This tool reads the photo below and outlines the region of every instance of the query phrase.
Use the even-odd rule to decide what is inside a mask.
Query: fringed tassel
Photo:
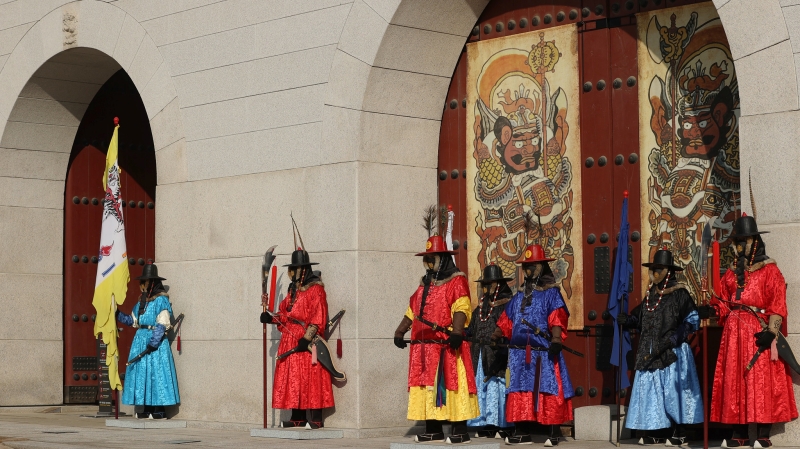
[[[318,360],[317,359],[317,350],[316,345],[312,345],[311,352],[312,353],[311,358],[311,362],[313,366],[317,365]]]
[[[532,357],[532,352],[529,339],[529,336],[526,345],[525,364],[530,365]]]
[[[441,351],[440,358],[437,370],[436,383],[436,407],[441,407],[446,405],[446,393],[443,364],[445,353],[444,347]]]
[[[181,353],[181,331],[179,328],[177,339],[176,348],[179,354]]]
[[[340,325],[336,327],[338,328],[337,348],[337,358],[341,359],[342,357],[342,346],[341,333],[341,329]]]

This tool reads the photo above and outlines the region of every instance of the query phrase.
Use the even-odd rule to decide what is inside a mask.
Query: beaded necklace
[[[745,268],[743,277],[745,282],[741,285],[738,284],[738,276],[737,279],[737,288],[744,289],[748,282],[749,278],[749,270]],[[758,240],[753,240],[753,245],[751,257],[750,256],[749,266],[752,266],[756,252]],[[735,272],[737,267],[737,258],[734,258],[733,267]]]
[[[650,294],[648,294],[645,300],[645,307],[648,312],[654,312],[659,306],[662,300],[663,295],[670,277],[670,272],[668,271],[666,277],[664,281],[664,289],[660,290],[659,296],[658,300],[655,305],[651,308],[650,303]],[[652,283],[648,288],[648,293],[652,285]]]
[[[493,309],[495,305],[500,288],[499,283],[498,285],[495,292],[494,297],[490,303],[489,302],[490,306],[488,313],[484,318],[482,310],[483,308],[482,306],[479,310],[479,318],[481,322],[483,322],[487,321],[492,314]]]

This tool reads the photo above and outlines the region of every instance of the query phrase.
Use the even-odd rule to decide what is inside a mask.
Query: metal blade
[[[267,293],[267,283],[266,281],[269,275],[270,269],[275,259],[273,253],[277,245],[274,245],[265,252],[264,259],[262,266],[262,294]]]
[[[711,221],[706,222],[702,235],[700,253],[699,270],[701,278],[705,278],[707,275],[707,267],[708,253],[711,242],[712,236],[711,227]]]

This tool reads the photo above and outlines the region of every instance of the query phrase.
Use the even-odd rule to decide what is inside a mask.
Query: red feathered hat
[[[525,251],[523,259],[517,262],[521,264],[531,263],[548,262],[556,260],[552,258],[546,258],[544,249],[541,245],[537,244],[533,244],[528,246]]]
[[[426,250],[423,252],[417,253],[416,256],[432,255],[444,253],[449,254],[457,254],[457,252],[448,250],[444,242],[443,238],[439,235],[434,235],[427,240],[426,245]]]

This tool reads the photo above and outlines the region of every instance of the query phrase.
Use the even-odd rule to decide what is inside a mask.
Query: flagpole
[[[624,337],[622,334],[622,325],[618,323],[620,337],[618,343],[618,365],[617,370],[618,374],[617,379],[617,425],[616,446],[619,447],[620,445],[622,403],[621,391],[622,391],[621,385],[622,369],[622,341]]]

